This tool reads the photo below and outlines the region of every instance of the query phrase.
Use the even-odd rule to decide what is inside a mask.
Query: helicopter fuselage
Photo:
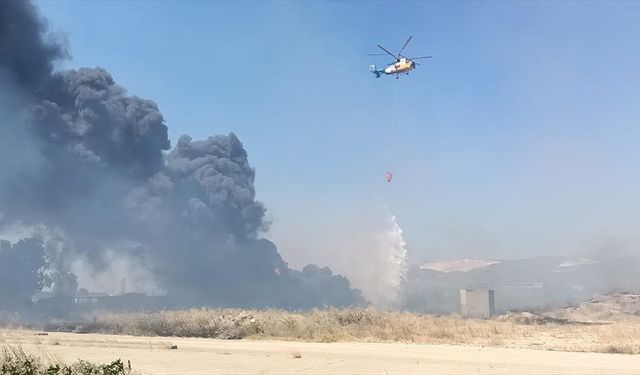
[[[385,68],[383,72],[388,75],[397,74],[407,73],[415,68],[415,63],[409,59],[403,58],[398,61],[390,64]]]
[[[411,60],[404,57],[393,63],[388,64],[384,69],[378,70],[375,65],[370,65],[370,71],[375,74],[378,79],[382,74],[389,75],[396,75],[396,79],[401,74],[408,74],[411,70],[415,69],[416,64]]]

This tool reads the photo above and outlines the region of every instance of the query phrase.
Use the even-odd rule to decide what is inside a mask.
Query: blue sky
[[[44,1],[37,3],[54,32],[65,34],[73,56],[61,67],[104,66],[130,93],[156,101],[167,120],[173,144],[182,133],[197,138],[234,131],[242,140],[257,171],[257,196],[266,204],[273,227],[269,235],[293,265],[316,262],[332,265],[334,255],[359,245],[358,238],[371,236],[382,227],[381,206],[393,211],[404,230],[413,261],[471,257],[516,258],[525,256],[635,249],[638,241],[640,175],[637,169],[640,109],[640,2],[298,2]],[[411,56],[434,55],[408,77],[375,79],[367,70],[369,65],[389,62],[384,56],[367,56],[379,43],[395,52],[410,34],[414,37],[406,52]],[[391,185],[383,180],[388,168],[396,175]],[[391,122],[397,126],[392,140]],[[398,92],[394,111],[394,89]]]

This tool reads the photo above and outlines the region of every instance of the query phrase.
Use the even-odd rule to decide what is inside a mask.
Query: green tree
[[[31,303],[31,299],[34,294],[41,291],[43,287],[50,285],[50,279],[47,273],[49,266],[46,260],[44,245],[42,239],[38,237],[24,238],[13,245],[7,241],[0,241],[0,309],[16,309],[28,307]]]

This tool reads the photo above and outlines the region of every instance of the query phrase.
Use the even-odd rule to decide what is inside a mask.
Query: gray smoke
[[[351,288],[348,281],[326,269],[308,267],[302,272],[290,270],[279,254],[274,244],[259,237],[267,228],[264,205],[255,200],[255,172],[249,163],[246,150],[234,134],[214,136],[200,142],[183,135],[171,152],[164,119],[155,102],[129,95],[104,68],[84,68],[66,71],[54,71],[55,62],[69,55],[63,43],[46,40],[46,25],[31,2],[3,0],[0,5],[0,226],[5,229],[17,225],[38,229],[48,241],[49,257],[57,272],[68,280],[75,280],[66,269],[79,260],[85,261],[97,272],[108,268],[116,256],[134,263],[148,271],[159,286],[180,299],[180,304],[218,304],[222,305],[302,307],[358,304],[363,302],[359,292]]]

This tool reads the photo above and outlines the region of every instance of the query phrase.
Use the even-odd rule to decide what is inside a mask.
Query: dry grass
[[[308,312],[290,312],[275,310],[246,311],[230,309],[193,309],[193,310],[103,315],[86,327],[89,331],[111,334],[221,338],[226,339],[270,339],[321,342],[351,341],[370,342],[402,342],[424,344],[446,344],[573,351],[640,354],[640,320],[624,320],[602,324],[584,324],[570,321],[550,320],[539,323],[523,323],[511,320],[486,320],[466,319],[456,316],[438,316],[401,312],[383,311],[372,309],[316,310]]]

